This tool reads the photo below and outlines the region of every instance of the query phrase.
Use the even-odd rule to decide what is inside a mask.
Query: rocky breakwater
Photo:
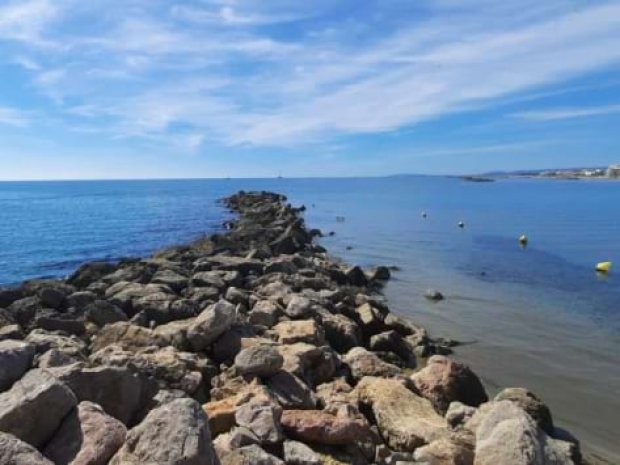
[[[313,239],[321,232],[305,228],[301,213],[277,193],[240,193],[223,200],[238,217],[227,224],[227,231],[192,244],[164,250],[147,259],[85,264],[66,280],[38,280],[0,291],[0,465],[140,465],[250,465],[387,464],[477,465],[577,464],[580,460],[577,442],[558,438],[549,410],[539,399],[525,389],[509,389],[490,401],[478,377],[468,368],[446,357],[450,343],[432,340],[424,329],[391,313],[379,291],[391,273],[386,267],[368,270],[335,262]]]

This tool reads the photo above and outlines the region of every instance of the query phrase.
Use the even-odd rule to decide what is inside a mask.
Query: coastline
[[[214,442],[213,448],[224,463],[240,463],[252,454],[271,454],[271,464],[286,456],[289,439],[303,440],[319,453],[362,463],[388,463],[402,459],[417,462],[449,452],[455,459],[478,463],[490,453],[478,439],[486,431],[491,435],[507,417],[518,426],[500,445],[507,455],[530,433],[534,433],[542,450],[564,455],[564,463],[578,463],[578,449],[568,442],[551,439],[547,433],[555,434],[547,408],[537,398],[523,391],[502,392],[498,400],[486,404],[486,395],[476,375],[465,367],[442,357],[450,351],[451,341],[434,341],[421,327],[391,314],[379,292],[390,271],[382,266],[370,272],[340,264],[312,241],[320,232],[306,229],[299,209],[285,205],[285,197],[264,193],[232,195],[225,204],[240,216],[227,224],[228,231],[187,246],[174,247],[155,254],[151,259],[85,265],[66,281],[31,281],[20,286],[21,291],[1,291],[0,306],[19,321],[0,329],[11,338],[25,337],[30,362],[46,370],[35,375],[51,377],[58,383],[68,385],[80,402],[101,398],[90,393],[92,372],[139,378],[141,392],[159,389],[158,394],[147,394],[148,405],[133,406],[132,413],[101,405],[106,412],[114,411],[122,422],[140,433],[154,412],[164,411],[169,400],[189,395],[204,405]],[[130,454],[124,441],[112,463],[126,463]],[[391,407],[386,392],[400,396],[404,412]],[[44,332],[60,328],[75,337]],[[44,442],[55,442],[57,427]],[[427,356],[438,355],[426,366]],[[76,409],[74,404],[59,419]],[[32,329],[28,337],[19,330]]]

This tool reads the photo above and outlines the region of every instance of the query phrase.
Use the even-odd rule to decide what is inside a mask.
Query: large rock
[[[444,415],[451,401],[458,401],[466,405],[477,406],[489,399],[479,378],[466,366],[444,356],[436,355],[429,359],[426,367],[413,375],[412,379],[416,387],[423,396],[430,400],[437,411]]]
[[[191,399],[178,399],[163,405],[151,411],[142,422],[128,433],[126,442],[111,460],[109,465],[218,465],[219,461],[213,449],[207,417],[197,402]]]
[[[289,301],[284,311],[285,311],[286,315],[290,317],[295,319],[302,318],[309,316],[312,312],[312,302],[307,298],[303,296],[299,295],[293,295]]]
[[[549,408],[536,395],[524,388],[506,388],[496,395],[494,399],[496,401],[508,400],[514,402],[533,418],[544,431],[551,435],[554,431],[554,427],[551,413]]]
[[[356,389],[358,394],[360,403],[371,409],[381,434],[388,445],[396,451],[411,452],[418,447],[443,437],[447,435],[447,425],[444,419],[435,412],[429,401],[415,394],[404,386],[401,381],[394,379],[367,377],[361,380]]]
[[[191,326],[188,328],[187,337],[192,346],[195,351],[201,351],[205,349],[232,326],[236,317],[236,310],[234,305],[224,300],[220,301],[208,307],[198,315]]]
[[[361,347],[356,347],[347,352],[343,359],[345,363],[349,366],[353,378],[360,379],[366,376],[391,377],[400,374],[401,370],[397,366],[387,363],[382,360],[375,354]]]
[[[448,439],[439,439],[425,446],[419,448],[415,450],[414,457],[417,462],[433,465],[472,465],[474,460],[474,453],[472,449],[466,445],[455,442]]]
[[[369,337],[384,330],[385,327],[383,314],[376,308],[368,302],[366,302],[355,309],[355,316],[365,336]]]
[[[316,408],[317,400],[315,395],[311,389],[300,379],[291,373],[282,370],[269,378],[266,383],[280,404],[286,409],[312,409]]]
[[[305,343],[296,343],[294,344],[278,346],[278,350],[284,359],[283,369],[294,374],[304,380],[309,386],[313,387],[319,384],[332,380],[336,372],[340,365],[340,360],[337,354],[328,346],[317,347],[313,345]]]
[[[83,357],[87,348],[86,342],[75,336],[66,336],[60,333],[54,333],[39,329],[35,329],[29,333],[25,340],[25,341],[34,345],[35,349],[38,354],[42,354],[50,350],[54,349],[74,357]]]
[[[234,363],[239,373],[244,375],[251,376],[268,377],[278,372],[283,365],[284,359],[276,347],[269,345],[256,345],[242,350],[235,358]]]
[[[338,417],[334,415],[321,411],[313,410],[285,410],[281,417],[282,426],[287,436],[306,442],[328,445],[346,445],[351,444],[362,438],[367,437],[369,433],[368,425],[361,421],[355,419]]]
[[[259,445],[250,445],[223,452],[220,456],[221,462],[222,465],[284,465],[284,462],[278,458],[266,452]]]
[[[101,327],[110,324],[127,320],[127,315],[117,306],[105,300],[97,300],[85,306],[86,319]]]
[[[284,442],[283,451],[284,458],[287,465],[322,465],[323,463],[319,455],[306,445],[300,442],[288,440]]]
[[[260,325],[268,327],[272,327],[276,323],[283,312],[277,304],[269,300],[259,300],[253,307],[248,316],[249,322],[254,325]]]
[[[303,342],[320,346],[325,343],[325,338],[323,330],[314,320],[297,320],[295,321],[283,321],[279,323],[273,328],[278,337],[278,341],[283,344],[291,344],[299,342]]]
[[[126,424],[130,424],[138,412],[147,405],[157,391],[157,386],[141,375],[133,372],[126,368],[104,366],[92,368],[85,368],[78,365],[49,369],[48,371],[69,386],[79,401],[89,401],[100,405],[106,413]]]
[[[79,288],[83,288],[99,280],[104,276],[113,272],[116,270],[116,266],[110,263],[104,262],[92,262],[83,265],[75,272],[70,276],[67,282]]]
[[[91,345],[92,352],[96,352],[112,344],[119,346],[128,351],[136,351],[146,347],[155,346],[162,346],[166,345],[166,341],[157,333],[152,330],[126,322],[116,322],[118,323],[108,324],[97,333],[96,337]]]
[[[49,458],[57,465],[106,465],[110,459],[123,444],[127,433],[125,426],[117,420],[107,415],[99,405],[89,402],[81,402],[76,410],[72,411],[65,419],[60,428],[44,449],[45,456]]]
[[[570,448],[566,443],[552,439],[538,427],[536,423],[526,412],[511,401],[495,402],[487,409],[476,430],[475,465],[574,465]]]
[[[320,317],[325,333],[327,339],[330,345],[336,350],[341,353],[346,352],[351,349],[362,344],[362,333],[356,322],[341,314],[332,314],[328,312],[322,312]]]
[[[40,447],[50,439],[65,417],[77,404],[76,397],[68,387],[43,370],[36,369],[28,372],[21,380],[17,381],[9,391],[0,394],[0,431],[9,433],[26,442],[36,447]]]
[[[34,447],[10,434],[0,432],[0,463],[4,465],[53,465],[55,464],[46,458]]]
[[[283,436],[280,424],[280,420],[282,413],[282,408],[278,405],[267,398],[256,398],[238,407],[235,414],[235,418],[237,425],[244,427],[250,430],[262,444],[266,445],[279,443],[283,440]]]
[[[12,386],[14,382],[21,378],[24,373],[31,367],[35,351],[33,345],[24,342],[11,340],[0,341],[0,392],[4,391]]]

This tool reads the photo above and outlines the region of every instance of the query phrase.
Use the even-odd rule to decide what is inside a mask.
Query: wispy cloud
[[[30,120],[27,115],[23,112],[12,108],[4,107],[0,107],[0,125],[7,125],[17,127],[24,127],[28,125]]]
[[[0,38],[24,43],[14,56],[29,56],[20,63],[33,73],[31,86],[53,102],[53,113],[87,130],[88,126],[112,137],[166,140],[198,150],[206,141],[225,145],[296,146],[353,134],[371,134],[397,130],[458,113],[490,107],[500,101],[568,81],[582,75],[616,66],[620,63],[620,48],[610,45],[620,42],[620,3],[596,1],[578,7],[570,0],[523,0],[458,2],[454,0],[384,1],[319,0],[306,4],[281,0],[204,0],[196,2],[133,0],[111,4],[102,0],[81,3],[75,0],[25,0],[0,7]],[[523,112],[514,116],[531,119],[555,119],[617,112],[610,106],[603,108]]]
[[[536,121],[549,121],[570,119],[606,115],[617,113],[620,113],[620,104],[614,105],[604,105],[595,107],[567,108],[558,108],[539,110],[526,111],[514,113],[511,116],[518,118]]]

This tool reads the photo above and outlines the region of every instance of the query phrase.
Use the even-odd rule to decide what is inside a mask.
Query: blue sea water
[[[527,385],[550,404],[558,422],[584,440],[590,450],[611,460],[620,460],[617,419],[620,404],[620,182],[507,179],[491,183],[475,183],[447,177],[400,176],[387,178],[195,180],[0,183],[0,284],[6,284],[41,276],[65,276],[83,261],[146,255],[163,246],[188,241],[219,229],[227,213],[215,200],[240,189],[264,189],[286,193],[294,204],[306,204],[308,225],[337,233],[321,241],[335,256],[366,266],[386,264],[400,267],[385,290],[392,309],[427,325],[432,333],[469,342],[458,350],[457,356],[475,367],[491,392],[510,385]],[[439,288],[448,298],[435,305],[422,298],[426,287]],[[617,268],[606,277],[596,274],[594,264],[606,260],[616,261]],[[525,233],[530,239],[528,247],[520,247],[516,238]],[[345,222],[336,222],[336,216],[345,216]]]

